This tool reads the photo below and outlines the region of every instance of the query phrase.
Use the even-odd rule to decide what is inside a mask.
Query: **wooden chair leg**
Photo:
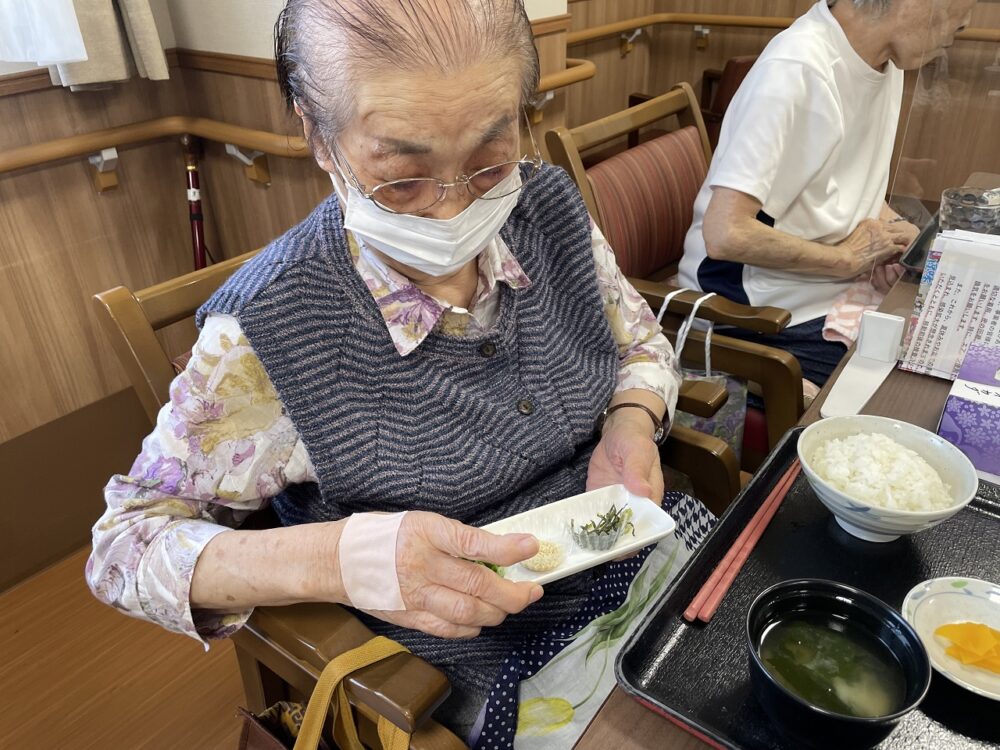
[[[243,684],[246,706],[252,713],[259,714],[278,701],[286,699],[287,695],[285,683],[276,675],[246,650],[236,646],[235,651]]]

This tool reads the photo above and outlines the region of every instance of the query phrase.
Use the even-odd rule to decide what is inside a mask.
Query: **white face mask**
[[[456,271],[481,252],[496,236],[517,204],[520,191],[493,200],[475,200],[462,212],[451,219],[443,220],[404,214],[395,214],[382,210],[346,181],[347,197],[345,202],[336,178],[330,175],[344,209],[344,226],[362,242],[402,264],[432,276],[444,276]],[[520,170],[516,169],[485,195],[508,192],[521,184]]]

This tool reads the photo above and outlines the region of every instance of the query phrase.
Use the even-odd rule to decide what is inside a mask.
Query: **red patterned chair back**
[[[683,254],[684,238],[692,222],[694,201],[707,175],[707,165],[700,135],[697,127],[689,126],[666,134],[610,157],[587,170],[587,177],[592,187],[603,231],[615,253],[619,267],[627,277],[650,278],[661,270],[674,268]]]

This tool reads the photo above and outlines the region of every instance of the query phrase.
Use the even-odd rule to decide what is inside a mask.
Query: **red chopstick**
[[[800,470],[800,463],[796,458],[775,486],[699,591],[683,614],[683,618],[690,623],[697,619],[708,622],[718,608],[723,598],[751,552],[773,517]]]

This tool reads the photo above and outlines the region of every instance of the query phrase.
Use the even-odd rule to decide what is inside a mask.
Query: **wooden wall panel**
[[[209,248],[217,259],[232,257],[265,245],[304,218],[331,190],[330,180],[310,156],[300,159],[269,158],[271,181],[270,187],[248,180],[241,163],[225,154],[223,144],[206,144],[201,173],[205,214],[211,226],[208,236]],[[276,81],[185,68],[182,72],[192,109],[201,116],[277,133],[302,136],[298,117],[286,113]]]
[[[536,36],[535,40],[539,58],[540,72],[542,76],[565,69],[567,56],[565,38],[571,20],[566,16],[561,18],[559,24],[553,24],[557,30]],[[552,92],[553,98],[545,104],[540,111],[541,118],[532,124],[532,131],[535,141],[543,155],[548,158],[544,135],[547,130],[567,124],[567,116],[568,92],[583,84],[577,83],[567,89],[557,89]],[[526,133],[522,132],[522,138],[526,137]]]
[[[593,61],[598,67],[594,78],[572,86],[566,91],[567,109],[566,119],[571,126],[587,122],[624,108],[630,93],[649,91],[651,67],[650,52],[654,39],[647,28],[635,41],[634,48],[627,56],[622,57],[619,38],[611,38],[569,47],[566,53],[570,57],[580,57]],[[654,0],[623,0],[612,2],[605,0],[579,0],[569,5],[572,21],[571,30],[578,30],[656,12]]]
[[[82,159],[0,176],[0,393],[0,442],[96,401],[127,385],[98,327],[91,300],[92,294],[119,283],[141,287],[180,273],[190,268],[190,249],[184,197],[184,174],[179,145],[163,142],[121,151],[118,168],[120,188],[98,195],[92,187],[88,164]],[[186,98],[178,80],[159,83],[144,81],[102,92],[72,93],[56,88],[0,98],[0,148],[31,143],[187,110]]]
[[[700,94],[702,74],[706,68],[722,69],[729,57],[758,54],[778,31],[763,29],[711,27],[706,49],[698,49],[693,26],[672,26],[660,25],[653,31],[653,53],[650,76],[653,93],[662,93],[679,81],[688,81]],[[800,15],[813,5],[811,0],[656,0],[655,12],[687,12],[792,17]]]

